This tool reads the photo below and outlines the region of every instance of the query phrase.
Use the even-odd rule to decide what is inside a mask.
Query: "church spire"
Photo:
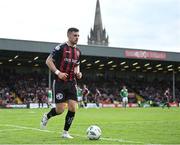
[[[93,29],[91,28],[90,32],[90,36],[88,36],[88,45],[101,45],[108,46],[108,36],[106,36],[106,32],[105,28],[103,29],[102,23],[101,12],[100,8],[100,4],[99,0],[97,0],[96,5],[95,17],[94,21],[94,25]]]
[[[101,12],[99,0],[97,0],[96,7],[95,15],[94,24],[94,29],[99,30],[97,29],[102,30],[102,23]]]

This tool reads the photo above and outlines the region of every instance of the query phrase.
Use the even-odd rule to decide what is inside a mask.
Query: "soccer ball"
[[[98,140],[100,138],[101,134],[101,129],[99,127],[95,125],[92,125],[88,127],[87,131],[87,135],[88,139],[93,140]]]

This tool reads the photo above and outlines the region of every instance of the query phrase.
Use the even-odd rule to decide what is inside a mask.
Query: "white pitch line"
[[[53,131],[38,129],[40,128],[35,128],[22,126],[9,124],[5,124],[2,126],[12,127],[18,128],[21,129],[25,129],[38,131],[43,132],[51,132]],[[1,126],[3,125],[0,125]]]
[[[139,144],[143,144],[143,142],[130,141],[121,139],[111,138],[105,138],[101,137],[100,140],[114,141],[116,142],[127,143],[132,143]],[[86,138],[88,137],[76,134],[72,134],[75,136]]]
[[[4,129],[0,130],[0,132],[10,131],[14,131],[23,130],[25,129],[22,129],[18,128],[20,129],[15,128],[13,129]]]
[[[132,143],[139,144],[143,144],[143,142],[139,142],[126,140],[121,139],[107,138],[101,138],[99,139],[110,141],[114,141],[128,143]]]
[[[6,124],[2,125],[4,124],[0,124],[0,126],[5,126],[18,128],[22,130],[22,129],[33,130],[43,132],[53,133],[56,131],[45,130],[41,130],[43,129],[29,127],[16,125],[8,124]],[[137,143],[142,144],[143,144],[143,142],[139,142],[126,140],[113,138],[104,138],[102,137],[99,139],[104,140],[111,141],[125,143],[132,143],[139,144]],[[72,134],[75,136],[86,138],[88,137],[82,135],[76,134]]]

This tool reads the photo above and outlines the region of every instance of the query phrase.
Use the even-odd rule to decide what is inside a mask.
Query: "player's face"
[[[68,38],[70,42],[74,45],[77,44],[79,37],[79,32],[72,32],[68,33]]]

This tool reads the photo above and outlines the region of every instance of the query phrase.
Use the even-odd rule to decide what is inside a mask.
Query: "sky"
[[[109,37],[109,46],[113,47],[132,48],[136,49],[155,50],[176,52],[180,52],[180,0],[100,0],[101,13],[103,25],[106,29],[106,31]],[[96,0],[0,0],[0,38],[4,38],[28,40],[54,42],[59,42],[61,43],[67,40],[66,32],[69,27],[76,27],[80,29],[80,35],[79,44],[87,44],[87,37],[90,33],[90,28],[92,28],[94,23]]]

